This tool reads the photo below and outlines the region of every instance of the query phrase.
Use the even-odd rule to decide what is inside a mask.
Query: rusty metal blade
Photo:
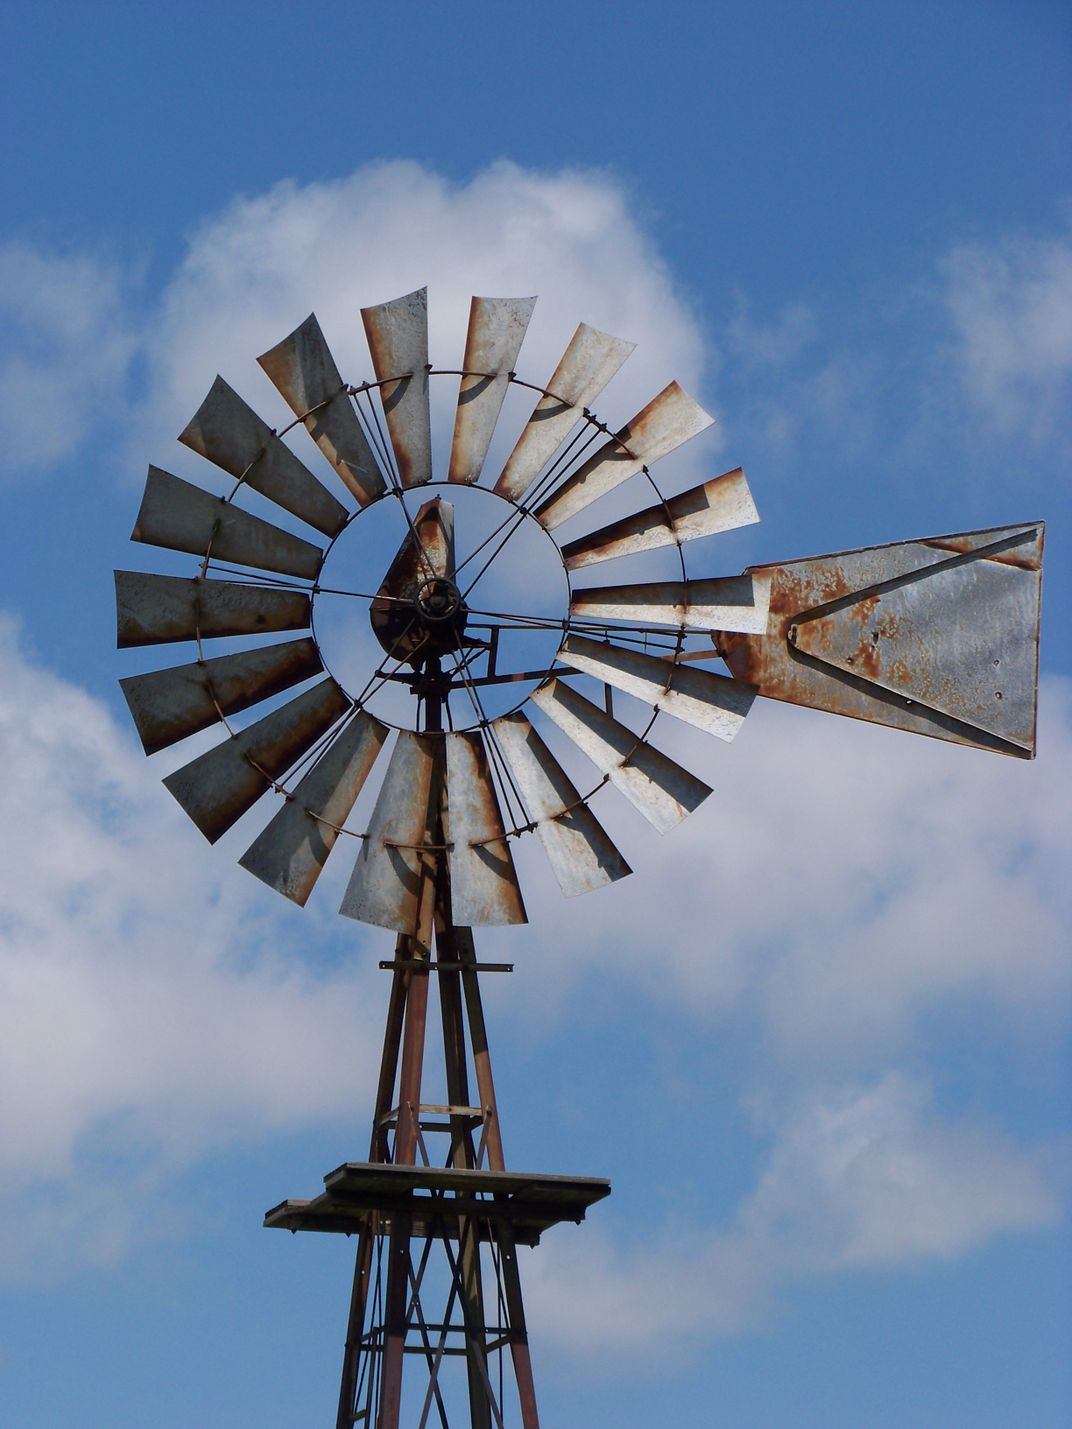
[[[495,487],[496,493],[519,502],[541,471],[568,437],[574,427],[633,350],[636,344],[623,341],[582,323],[578,327],[520,437]]]
[[[563,546],[562,555],[568,569],[575,569],[610,559],[683,542],[758,522],[759,517],[742,470],[736,469],[631,516],[624,518]]]
[[[352,703],[330,676],[262,719],[176,771],[162,781],[209,841],[214,843],[323,735],[347,712]]]
[[[749,684],[688,665],[680,665],[651,655],[570,634],[558,653],[559,660],[682,720],[728,741],[736,735],[755,697],[755,691]]]
[[[329,537],[338,533],[347,520],[346,510],[275,433],[219,375],[200,407],[178,440],[252,488]]]
[[[381,383],[380,394],[402,485],[408,488],[431,481],[432,471],[428,363],[427,288],[381,305],[362,309],[362,317],[376,376]]]
[[[186,578],[117,570],[115,576],[117,616],[117,646],[123,648],[179,641],[264,633],[306,628],[310,625],[311,603],[309,595],[300,591],[200,578]]]
[[[398,737],[365,837],[339,911],[346,916],[411,935],[426,943],[429,937],[436,857],[430,846],[434,843],[441,777],[442,737],[401,731]]]
[[[555,679],[532,695],[534,703],[547,714],[660,832],[665,833],[687,816],[712,792],[710,787],[565,683]]]
[[[732,671],[766,696],[1028,759],[1035,751],[1038,638],[1044,525],[1036,523],[901,542],[758,568],[772,577],[771,618],[766,637],[718,632],[712,637]]]
[[[580,795],[557,760],[523,714],[518,712],[496,719],[490,727],[503,750],[531,819],[537,823],[537,832],[562,892],[567,896],[579,895],[627,876],[632,871]]]
[[[730,630],[761,634],[766,630],[769,609],[770,575],[758,573],[731,577],[688,581],[612,586],[575,590],[569,613],[579,618],[626,621],[637,624],[652,624],[710,630]]]
[[[461,926],[525,924],[527,919],[482,736],[479,731],[446,734],[447,812],[453,922]]]
[[[387,737],[388,727],[364,711],[358,711],[294,789],[291,795],[239,861],[242,866],[271,887],[299,905],[305,904]]]
[[[147,754],[152,754],[216,722],[222,716],[245,709],[320,672],[324,668],[314,640],[305,638],[122,679],[120,684]]]
[[[536,298],[504,299],[472,297],[470,315],[460,384],[448,477],[451,482],[474,483],[479,479],[516,360],[535,304]]]
[[[294,412],[301,419],[311,436],[353,496],[362,507],[384,493],[386,483],[314,313],[283,341],[259,357],[258,362]]]
[[[623,482],[710,426],[714,420],[676,382],[672,382],[535,509],[534,515],[547,529],[553,529]]]
[[[144,495],[131,540],[202,556],[210,553],[214,559],[314,580],[323,561],[324,552],[318,547],[154,466],[150,466]]]

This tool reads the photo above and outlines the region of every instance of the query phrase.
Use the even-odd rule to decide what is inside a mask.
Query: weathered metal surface
[[[385,492],[385,481],[314,313],[280,344],[260,356],[257,360],[297,417],[301,418],[310,435],[353,496],[363,506]]]
[[[892,544],[756,568],[772,575],[771,622],[765,638],[718,632],[712,637],[732,671],[766,696],[1024,758],[1034,754],[1043,523],[1028,524]]]
[[[760,634],[766,630],[770,595],[770,576],[762,573],[722,578],[603,587],[575,590],[569,612],[578,618],[603,619],[711,630],[729,630]]]
[[[446,734],[447,812],[446,834],[449,848],[453,924],[464,926],[523,924],[527,919],[481,732],[472,731]]]
[[[652,464],[711,425],[714,420],[676,382],[672,382],[624,427],[601,447],[536,508],[534,515],[547,529],[553,529],[640,471],[646,465]]]
[[[242,509],[154,466],[150,466],[144,495],[131,540],[202,556],[210,552],[213,559],[314,580],[325,557],[322,549],[247,512]]]
[[[271,887],[299,905],[305,904],[387,737],[388,727],[364,711],[358,711],[293,790],[291,795],[239,861],[241,865]]]
[[[376,376],[381,383],[380,394],[402,485],[407,488],[425,483],[432,478],[432,467],[428,365],[427,288],[381,305],[362,309],[362,317]]]
[[[564,770],[522,712],[516,712],[493,721],[490,729],[501,745],[525,805],[550,862],[554,875],[566,897],[579,895],[629,875],[631,869],[577,791]]]
[[[455,587],[454,512],[451,504],[436,496],[421,506],[369,608],[372,628],[384,650],[394,659],[410,659],[415,663],[456,648],[465,624],[466,607]]]
[[[346,916],[416,937],[426,944],[430,934],[429,892],[435,877],[436,856],[432,850],[442,754],[442,738],[403,731],[399,735],[362,845],[339,911]]]
[[[534,703],[560,727],[660,833],[666,833],[695,809],[713,791],[704,783],[564,682],[556,679],[533,694]]]
[[[231,715],[319,673],[324,668],[314,640],[305,638],[122,679],[120,684],[147,754],[152,754],[218,721],[221,713]]]
[[[624,518],[563,546],[562,555],[567,568],[572,570],[618,557],[667,546],[755,523],[760,520],[742,469],[736,469],[669,499],[664,505],[656,504],[634,515]]]
[[[755,697],[755,689],[741,681],[685,665],[679,665],[651,655],[570,634],[557,655],[559,660],[682,720],[728,741],[735,737]]]
[[[448,476],[451,482],[474,483],[479,480],[518,354],[535,304],[536,298],[506,299],[472,297],[463,365],[464,375],[460,381]]]
[[[346,522],[347,511],[249,405],[218,375],[197,413],[180,435],[178,440],[237,478],[244,476],[244,483],[329,537],[335,535]]]
[[[350,700],[330,677],[183,767],[162,781],[209,841],[216,842],[263,794],[275,781],[351,708]]]
[[[187,640],[246,635],[306,628],[310,625],[311,598],[303,592],[233,582],[167,576],[115,570],[118,648],[126,648]]]
[[[496,493],[519,502],[541,471],[568,437],[589,406],[618,371],[635,346],[582,323],[577,329],[522,433],[495,486]]]

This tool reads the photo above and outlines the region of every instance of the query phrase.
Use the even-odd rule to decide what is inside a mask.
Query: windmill
[[[1021,758],[1033,757],[1043,524],[1035,522],[753,567],[738,575],[692,578],[685,567],[688,544],[759,520],[739,468],[674,494],[659,487],[651,468],[713,420],[673,381],[617,431],[600,421],[592,408],[633,348],[582,323],[546,383],[525,382],[514,370],[535,300],[473,298],[461,368],[438,372],[428,361],[427,296],[425,289],[362,311],[374,377],[353,385],[342,378],[314,315],[258,360],[294,416],[277,432],[219,376],[179,440],[232,479],[223,496],[151,466],[132,539],[199,560],[194,575],[115,573],[120,647],[189,642],[197,658],[120,682],[147,754],[222,724],[225,736],[163,781],[207,839],[216,841],[271,792],[273,811],[239,861],[262,882],[304,906],[336,845],[348,845],[352,863],[341,913],[396,933],[381,1064],[367,1161],[339,1165],[314,1199],[284,1201],[265,1216],[269,1227],[358,1237],[336,1426],[447,1423],[458,1401],[474,1429],[539,1423],[516,1251],[564,1220],[578,1221],[611,1189],[605,1180],[507,1170],[479,979],[512,966],[479,962],[472,929],[527,921],[512,844],[534,832],[563,894],[576,896],[625,877],[631,869],[591,805],[625,798],[661,833],[675,826],[712,791],[653,741],[668,716],[732,741],[758,694]],[[458,382],[454,426],[444,471],[434,465],[431,382]],[[426,1101],[431,984],[438,988],[445,1101]],[[485,473],[506,399],[528,414],[504,463]],[[303,426],[335,477],[319,478],[283,438]],[[361,616],[336,659],[324,650],[332,608]],[[356,561],[352,538],[380,513],[393,520]],[[611,561],[639,579],[593,585],[587,568]]]

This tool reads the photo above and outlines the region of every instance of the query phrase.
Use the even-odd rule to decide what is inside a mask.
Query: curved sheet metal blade
[[[533,694],[533,702],[551,718],[661,834],[677,825],[712,792],[710,787],[561,680],[553,680]]]
[[[345,916],[410,935],[427,946],[430,939],[437,855],[430,848],[435,836],[441,789],[442,736],[400,732],[360,851],[339,911]]]
[[[446,734],[447,813],[452,913],[454,923],[461,926],[522,924],[528,921],[491,774],[486,747],[479,731]]]
[[[520,501],[541,471],[568,437],[576,424],[634,349],[635,344],[618,339],[582,323],[578,327],[511,454],[495,487],[496,493],[515,501]]]
[[[256,412],[218,375],[200,408],[179,437],[179,441],[285,509],[329,537],[338,533],[347,520],[347,511]]]
[[[256,359],[297,417],[301,418],[310,435],[353,496],[363,507],[386,490],[384,478],[315,315],[310,315],[289,337]]]
[[[209,552],[214,559],[314,580],[325,557],[322,549],[251,514],[226,501],[159,468],[150,465],[145,490],[131,540],[205,557]]]
[[[304,906],[387,737],[388,727],[364,711],[358,711],[294,789],[291,795],[239,861],[245,869],[294,902]]]
[[[582,619],[606,620],[708,630],[729,630],[760,634],[765,632],[769,613],[770,575],[747,573],[741,576],[687,581],[599,587],[574,591],[569,614]]]
[[[146,753],[150,755],[218,721],[222,716],[243,710],[320,672],[324,668],[314,640],[306,638],[121,679],[120,683]]]
[[[164,779],[164,784],[211,843],[221,837],[264,793],[345,714],[352,704],[333,679],[328,678]]]
[[[376,376],[381,383],[380,394],[402,485],[407,488],[423,484],[432,478],[432,470],[428,362],[427,289],[423,288],[391,302],[360,310]]]
[[[568,776],[524,714],[517,712],[496,719],[490,728],[501,745],[531,819],[537,822],[537,832],[564,896],[579,895],[627,876],[632,871],[577,791]]]
[[[305,592],[237,582],[177,577],[117,570],[115,576],[118,649],[188,640],[247,635],[307,628],[311,617],[311,599]]]
[[[476,483],[479,479],[516,361],[535,304],[536,298],[506,299],[472,297],[463,365],[464,374],[460,382],[448,477],[451,482]]]
[[[623,428],[588,459],[536,508],[534,515],[547,529],[553,529],[623,482],[710,426],[714,420],[676,382],[672,382]]]
[[[755,523],[760,519],[742,470],[738,468],[631,516],[624,518],[563,546],[562,555],[568,569],[575,569],[610,559],[671,545]]]
[[[755,698],[756,690],[741,681],[632,650],[570,634],[558,653],[559,660],[682,720],[728,741],[734,738]]]

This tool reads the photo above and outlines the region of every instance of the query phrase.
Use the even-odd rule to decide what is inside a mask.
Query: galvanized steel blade
[[[676,382],[672,382],[535,509],[534,515],[547,529],[553,529],[634,475],[710,426],[714,420]]]
[[[577,791],[568,776],[524,714],[517,712],[496,719],[490,727],[502,748],[530,817],[536,821],[538,834],[560,888],[566,896],[579,895],[627,876],[632,871]]]
[[[557,654],[559,660],[682,720],[728,741],[735,737],[757,693],[753,687],[738,680],[629,649],[571,634]]]
[[[340,908],[341,914],[373,925],[390,928],[427,941],[437,856],[431,848],[434,838],[441,780],[442,737],[401,731],[398,736],[372,816]]]
[[[455,925],[464,926],[521,924],[528,921],[488,761],[488,756],[482,733],[473,731],[446,734],[447,816],[452,917]]]
[[[305,638],[122,679],[120,684],[147,754],[152,754],[218,721],[221,716],[241,711],[320,672],[324,668],[314,640]]]
[[[685,581],[599,587],[574,591],[570,609],[572,617],[709,630],[729,630],[760,634],[765,633],[769,612],[770,576],[764,573],[746,574],[739,576]]]
[[[275,433],[219,375],[201,406],[178,440],[285,509],[329,537],[338,533],[347,520],[347,511]]]
[[[633,515],[611,523],[587,536],[562,546],[562,555],[568,570],[576,569],[610,559],[676,544],[754,523],[760,519],[742,470],[736,469]]]
[[[427,292],[425,288],[382,305],[362,309],[362,317],[376,377],[381,383],[380,394],[402,485],[407,488],[426,483],[432,476],[428,358]]]
[[[166,777],[164,784],[211,843],[221,837],[257,800],[351,708],[351,702],[330,676],[261,720]]]
[[[661,834],[670,830],[696,808],[712,792],[710,787],[561,680],[553,680],[533,694],[533,702],[551,718]]]
[[[358,711],[294,789],[281,808],[239,861],[245,869],[300,906],[305,904],[387,737],[388,727],[364,711]]]
[[[451,482],[474,483],[479,480],[509,382],[535,304],[536,298],[506,299],[472,297],[463,365],[464,374],[460,382],[448,477]]]
[[[635,344],[618,339],[582,323],[578,327],[520,437],[495,486],[496,493],[519,502],[541,471],[568,437],[577,423],[634,349]]]
[[[1044,523],[1029,524],[901,542],[762,567],[772,577],[771,618],[766,637],[718,632],[712,637],[731,669],[766,696],[1019,757],[1033,757],[1035,746],[1038,638]]]
[[[251,514],[234,505],[156,467],[150,466],[144,495],[131,539],[139,542],[311,580],[317,576],[325,556],[322,549]]]
[[[114,572],[117,614],[117,646],[125,648],[187,640],[246,635],[307,628],[311,617],[311,598],[304,592],[229,581],[176,577],[118,570]]]
[[[362,507],[384,493],[386,483],[315,315],[311,315],[293,333],[256,360],[303,424],[347,488]]]

